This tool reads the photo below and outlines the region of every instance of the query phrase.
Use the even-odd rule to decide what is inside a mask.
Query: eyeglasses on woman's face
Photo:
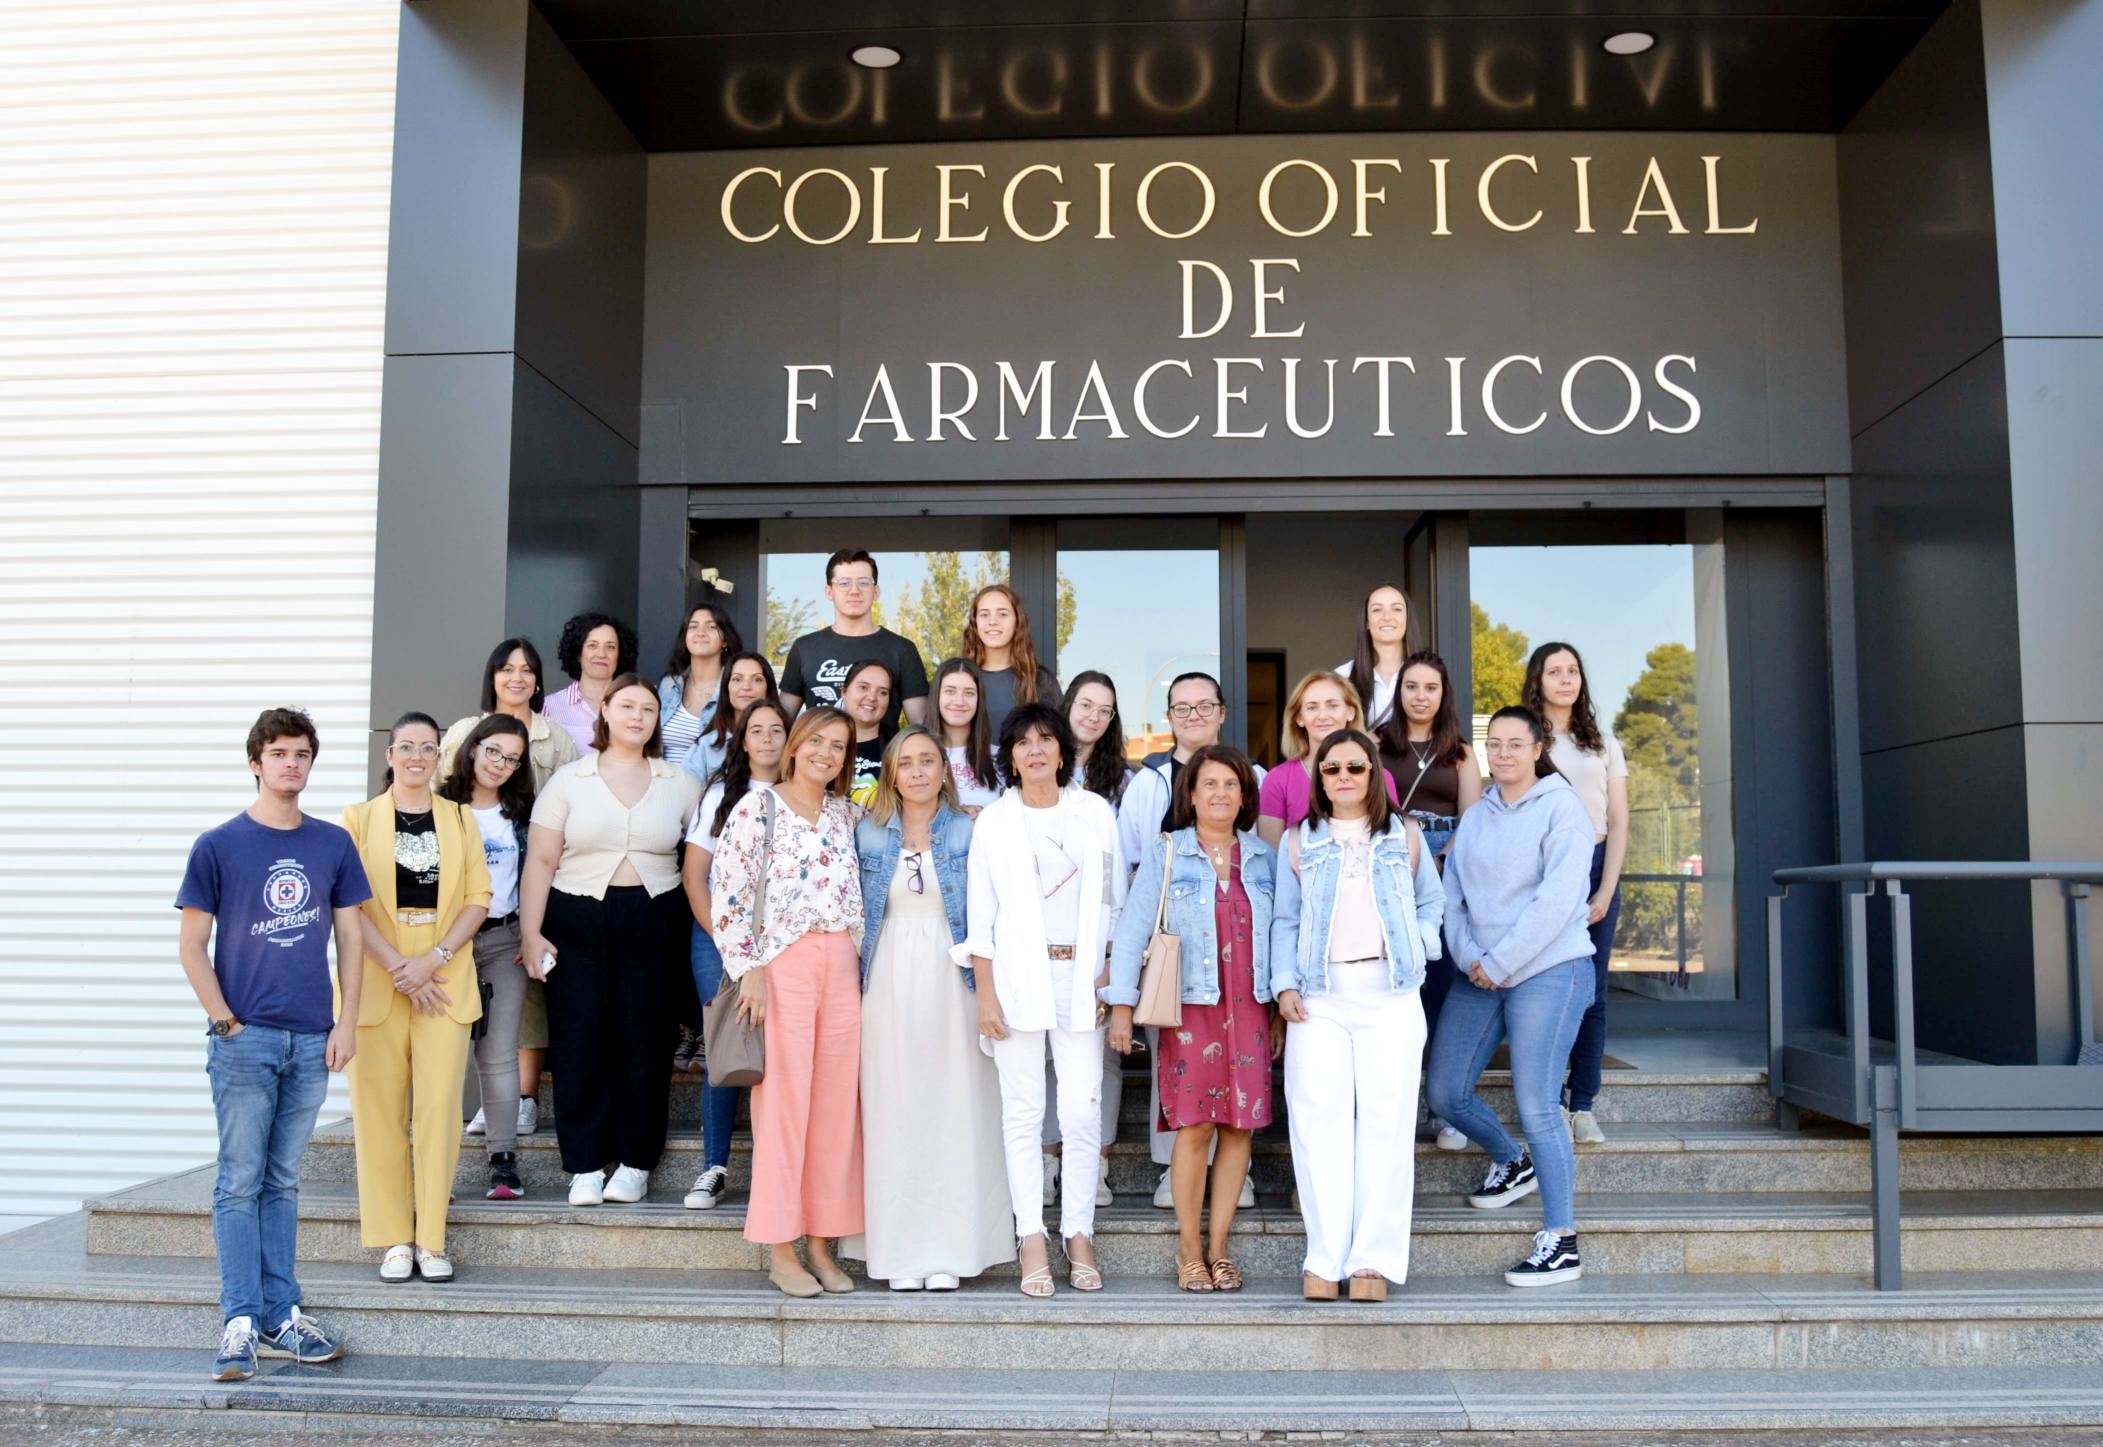
[[[405,760],[417,760],[434,761],[439,757],[440,749],[436,743],[414,743],[403,741],[389,745],[388,753]]]
[[[1221,710],[1222,705],[1215,699],[1200,702],[1171,704],[1168,710],[1169,717],[1177,722],[1205,721],[1211,718]]]
[[[1321,762],[1320,771],[1323,775],[1332,777],[1342,773],[1355,777],[1367,774],[1371,766],[1366,760],[1358,759],[1343,761],[1332,759]]]
[[[514,770],[520,766],[523,761],[523,755],[509,752],[496,745],[486,744],[478,748],[478,757],[490,766],[506,770]]]

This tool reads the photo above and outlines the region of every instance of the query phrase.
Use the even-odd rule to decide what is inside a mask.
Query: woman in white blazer
[[[995,1060],[1002,1091],[1004,1148],[1025,1295],[1048,1298],[1054,1291],[1045,1231],[1040,1136],[1045,1107],[1045,1057],[1050,1054],[1056,1079],[1057,1112],[1067,1163],[1061,1181],[1061,1230],[1074,1288],[1093,1292],[1103,1285],[1092,1242],[1100,1146],[1103,1032],[1097,993],[1124,895],[1115,817],[1105,800],[1084,790],[1067,790],[1075,752],[1069,725],[1057,709],[1042,703],[1017,706],[1002,723],[999,762],[1008,790],[978,817],[969,852],[967,939],[953,950],[958,963],[975,969],[982,1045]]]

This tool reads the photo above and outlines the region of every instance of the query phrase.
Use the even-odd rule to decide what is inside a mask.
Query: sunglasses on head
[[[1370,771],[1370,764],[1363,760],[1339,761],[1332,760],[1323,762],[1319,767],[1320,772],[1326,776],[1334,776],[1342,772],[1356,777]]]

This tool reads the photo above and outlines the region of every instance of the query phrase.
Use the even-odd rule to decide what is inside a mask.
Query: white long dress
[[[1001,1095],[994,1064],[978,1048],[976,1000],[950,956],[951,939],[931,858],[921,856],[922,893],[910,889],[910,854],[902,854],[889,893],[862,1009],[861,1096],[865,1166],[865,1259],[872,1279],[889,1280],[945,1275],[967,1278],[1017,1257],[1001,1129]]]

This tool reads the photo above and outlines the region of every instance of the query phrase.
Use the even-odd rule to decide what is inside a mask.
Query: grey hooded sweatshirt
[[[1444,930],[1454,968],[1464,975],[1479,960],[1487,977],[1506,988],[1550,968],[1594,953],[1587,926],[1591,861],[1595,840],[1589,817],[1568,780],[1559,774],[1537,781],[1516,805],[1506,803],[1493,782],[1479,803],[1463,813],[1451,845],[1443,881],[1446,893]]]

